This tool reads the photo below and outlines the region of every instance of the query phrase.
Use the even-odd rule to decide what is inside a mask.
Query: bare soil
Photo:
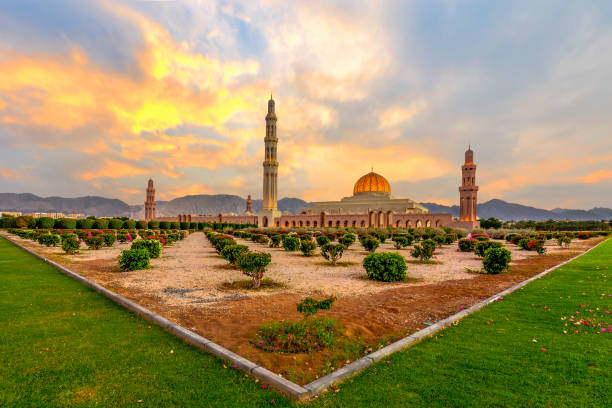
[[[67,256],[58,248],[47,248],[15,236],[9,237],[44,255],[142,305],[255,362],[296,382],[304,384],[350,361],[342,350],[325,350],[321,352],[296,354],[270,353],[253,346],[249,341],[264,322],[286,319],[298,320],[302,317],[296,310],[296,304],[308,296],[322,297],[332,295],[339,297],[331,311],[321,312],[317,315],[334,317],[342,324],[346,335],[363,343],[361,352],[366,353],[381,345],[421,329],[458,311],[549,268],[589,248],[602,240],[573,241],[570,248],[547,245],[548,255],[538,256],[534,252],[520,251],[515,245],[506,244],[513,257],[511,272],[499,275],[485,275],[470,273],[465,268],[479,270],[482,266],[482,260],[471,253],[458,252],[455,244],[436,251],[435,264],[408,264],[408,282],[390,284],[367,280],[361,263],[366,254],[358,243],[345,252],[342,265],[330,266],[320,255],[305,257],[299,253],[289,253],[277,248],[269,248],[247,241],[240,242],[252,249],[272,253],[272,261],[265,275],[285,287],[257,291],[227,289],[227,283],[245,279],[244,275],[227,265],[226,261],[219,257],[201,233],[195,233],[169,247],[165,247],[160,258],[152,260],[152,268],[142,271],[118,272],[117,255],[130,244],[121,244],[95,251],[83,249],[80,254]],[[396,250],[387,242],[376,250],[398,252],[408,258],[410,249]]]

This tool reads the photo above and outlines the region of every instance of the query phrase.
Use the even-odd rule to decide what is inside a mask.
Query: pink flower
[[[465,308],[462,306],[461,305],[459,309],[462,310]]]
[[[92,233],[90,232],[88,232],[87,236],[90,237],[92,236]]]
[[[547,351],[547,349],[543,347],[542,346],[541,351]]]
[[[265,384],[262,384],[261,388],[265,390],[269,387]]]
[[[391,362],[389,361],[385,362],[388,364],[386,365],[391,365]]]
[[[606,328],[602,328],[601,330],[602,332],[606,332]]]

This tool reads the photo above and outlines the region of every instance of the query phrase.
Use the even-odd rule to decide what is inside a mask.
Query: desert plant
[[[296,251],[300,249],[301,242],[299,238],[291,236],[287,236],[283,241],[283,249],[286,251]]]
[[[248,251],[248,247],[245,245],[226,245],[221,252],[221,256],[232,265],[237,267],[238,258]]]
[[[62,250],[63,250],[68,254],[73,254],[78,252],[80,245],[80,243],[78,238],[75,234],[71,234],[63,238],[62,243]]]
[[[474,253],[480,257],[484,257],[485,252],[490,248],[502,248],[503,246],[502,244],[498,242],[488,241],[483,241],[481,242],[477,242],[474,249]]]
[[[145,239],[143,240],[137,240],[132,242],[131,249],[135,250],[136,249],[144,249],[148,251],[150,258],[159,258],[161,254],[162,248],[161,242],[157,240],[153,239]]]
[[[488,274],[498,274],[508,269],[511,261],[511,255],[510,251],[504,248],[489,248],[485,253],[483,259],[483,266],[485,270]]]
[[[374,252],[378,247],[380,243],[380,241],[376,238],[372,236],[365,236],[360,239],[360,241],[361,245],[369,252]]]
[[[144,269],[149,266],[150,256],[148,250],[144,249],[131,249],[127,250],[123,250],[121,254],[118,259],[120,268],[125,271],[130,271]]]
[[[316,237],[317,246],[322,247],[325,245],[330,243],[331,241],[329,237],[325,235],[320,235]]]
[[[345,249],[344,245],[339,243],[337,244],[327,243],[321,247],[321,254],[325,259],[334,264],[341,258]]]
[[[239,257],[237,262],[238,266],[243,272],[246,275],[253,279],[253,288],[259,288],[261,280],[264,276],[265,268],[271,261],[271,255],[266,253],[258,252],[246,252]]]
[[[421,261],[425,260],[429,260],[433,256],[436,246],[436,241],[429,239],[424,240],[419,244],[415,244],[413,249],[411,252],[411,256],[415,258],[419,258]]]
[[[104,243],[104,241],[102,237],[98,235],[93,235],[85,238],[85,243],[88,247],[90,249],[97,250],[101,248]]]
[[[316,299],[308,297],[301,302],[297,304],[297,311],[304,314],[304,320],[311,316],[315,314],[320,310],[330,310],[332,305],[336,299],[335,297],[331,297],[326,299],[322,301],[317,301]]]
[[[398,281],[402,281],[406,279],[406,264],[404,258],[400,255],[396,253],[386,252],[380,252],[378,253],[372,253],[366,256],[363,261],[363,265],[366,271],[368,279],[371,279],[388,282]]]
[[[311,240],[301,240],[300,249],[304,255],[308,257],[313,255],[315,250],[317,246],[315,242]]]

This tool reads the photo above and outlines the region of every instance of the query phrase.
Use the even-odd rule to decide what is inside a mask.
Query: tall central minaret
[[[459,221],[476,221],[477,195],[478,187],[475,182],[476,165],[474,163],[473,156],[473,152],[470,147],[465,153],[465,162],[462,166],[462,184],[459,188],[460,196],[460,214]]]
[[[265,159],[263,163],[263,211],[277,211],[277,184],[278,174],[277,147],[278,140],[277,137],[277,118],[275,112],[275,103],[271,96],[268,105],[268,111],[265,119],[266,123],[266,135],[264,140],[265,144]]]

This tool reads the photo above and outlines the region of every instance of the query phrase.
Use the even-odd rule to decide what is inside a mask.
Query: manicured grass
[[[592,318],[607,325],[612,323],[612,294],[612,239],[593,251],[519,291],[463,320],[455,327],[406,351],[398,353],[339,385],[339,392],[329,392],[307,405],[328,407],[461,406],[521,406],[588,407],[609,405],[612,380],[612,334],[593,328],[577,327],[579,334],[573,333],[569,317]],[[296,405],[269,389],[264,391],[261,386],[220,360],[188,345],[134,315],[0,238],[0,406],[221,406],[226,407],[271,406],[292,406]]]
[[[317,400],[314,405],[323,407],[372,406],[449,407],[453,406],[560,407],[592,407],[611,405],[612,375],[612,334],[597,328],[574,327],[569,319],[593,318],[606,325],[612,325],[612,304],[612,239],[597,248],[517,292],[461,321],[458,325],[403,352],[395,354],[386,361],[376,364],[361,374],[341,384],[338,393],[328,393]]]

